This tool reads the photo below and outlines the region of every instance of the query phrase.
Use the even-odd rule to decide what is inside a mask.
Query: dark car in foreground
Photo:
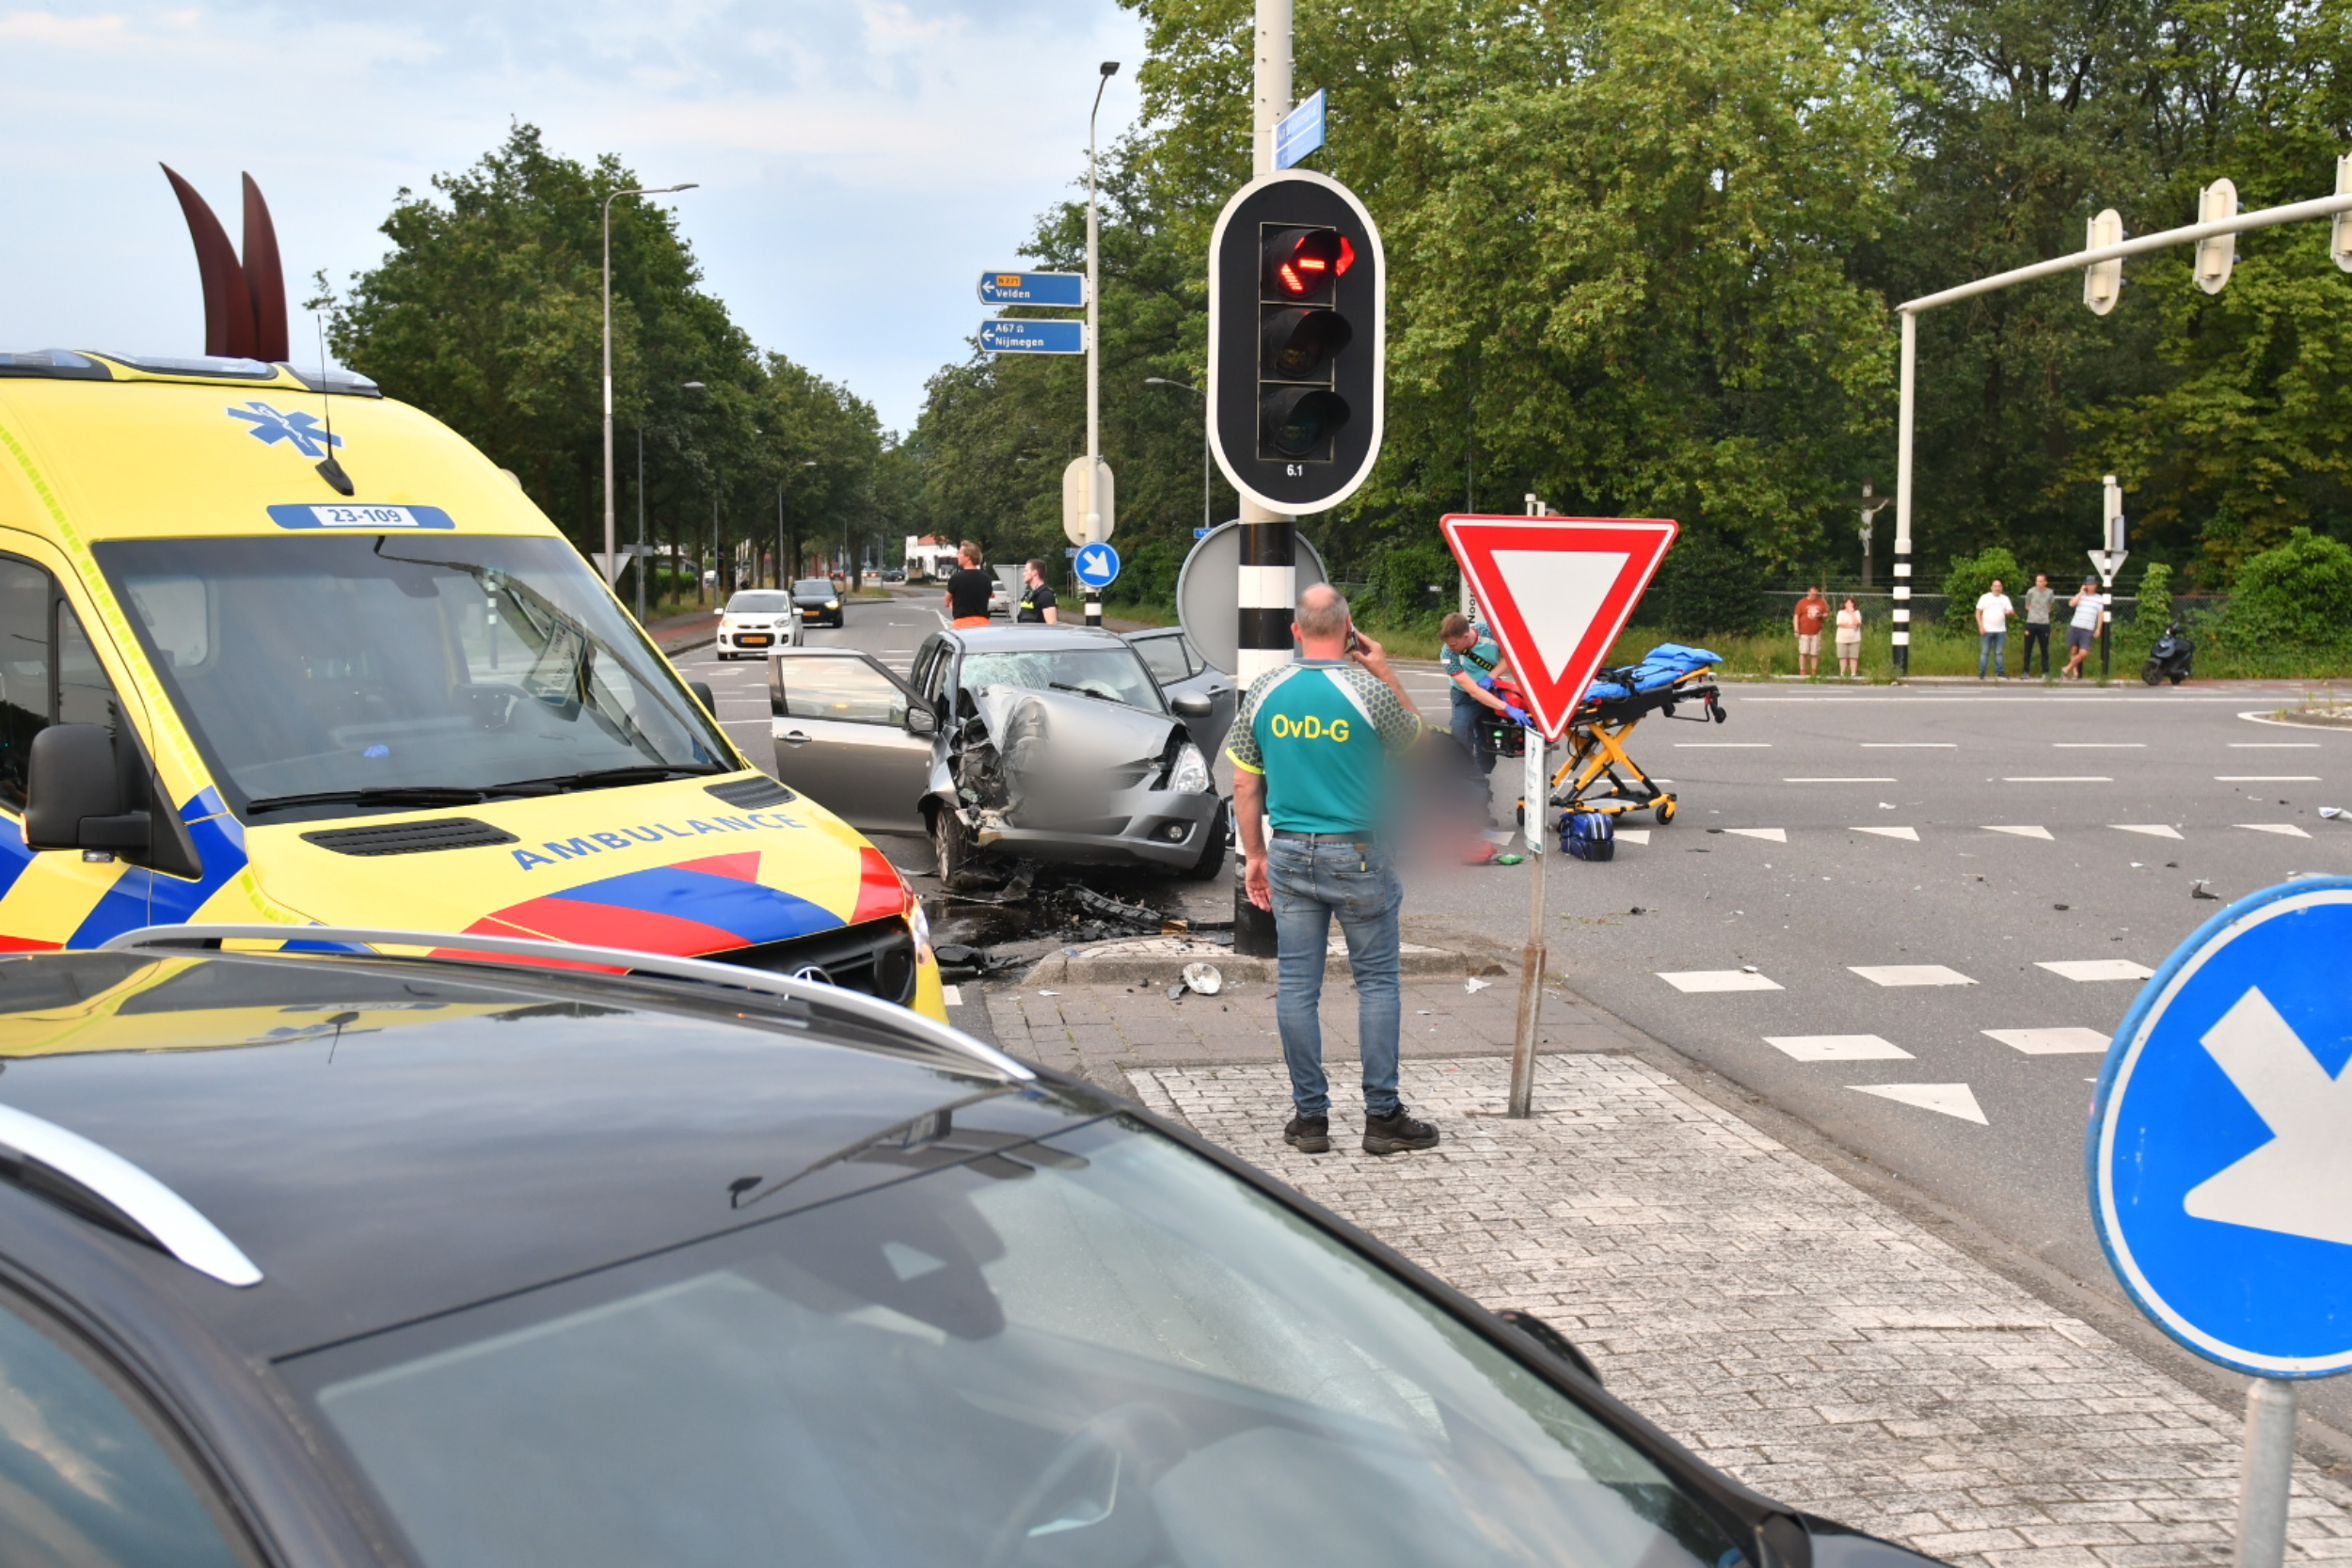
[[[421,938],[437,958],[376,956],[393,933],[313,930],[314,954],[195,951],[232,928],[136,932],[113,949],[0,959],[0,1562],[190,1568],[1155,1568],[1306,1562],[1384,1568],[1562,1563],[1580,1568],[1903,1568],[1928,1560],[1783,1509],[1712,1470],[1608,1393],[1543,1323],[1498,1318],[1265,1177],[1140,1110],[866,997],[716,965],[480,937]]]
[[[783,649],[771,662],[771,703],[778,777],[866,832],[929,834],[944,879],[953,883],[978,870],[983,860],[1023,857],[1061,864],[1149,866],[1205,879],[1222,870],[1227,847],[1224,803],[1216,787],[1209,755],[1191,727],[1213,720],[1216,700],[1201,693],[1168,699],[1138,650],[1114,633],[1083,627],[1031,625],[934,633],[918,650],[904,680],[869,654],[836,647]]]

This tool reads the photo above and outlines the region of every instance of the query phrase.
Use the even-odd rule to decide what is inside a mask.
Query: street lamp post
[[[1118,61],[1104,61],[1099,68],[1098,90],[1089,117],[1087,236],[1087,396],[1086,542],[1092,545],[1104,539],[1099,477],[1101,459],[1099,415],[1100,327],[1099,323],[1099,232],[1097,193],[1097,123],[1101,101],[1109,78],[1120,68]],[[1091,627],[1102,625],[1101,589],[1089,585],[1086,593],[1084,623]]]
[[[612,201],[620,197],[675,193],[697,188],[696,182],[685,182],[668,187],[640,188],[612,192],[602,203],[602,436],[605,570],[608,585],[617,579],[613,463],[613,384],[612,363],[611,267],[610,214]]]
[[[1212,465],[1210,433],[1208,428],[1204,391],[1199,388],[1168,378],[1145,377],[1145,384],[1186,390],[1203,398],[1203,506],[1202,528],[1204,531],[1212,527]]]

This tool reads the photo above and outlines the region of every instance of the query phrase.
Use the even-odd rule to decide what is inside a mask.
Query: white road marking
[[[2107,776],[2005,776],[2001,782],[2042,784],[2101,783],[2113,783],[2112,778]]]
[[[1676,749],[1771,749],[1771,743],[1752,742],[1708,742],[1702,743],[1679,742],[1674,744]]]
[[[2154,972],[2132,960],[2117,958],[2097,959],[2038,961],[2036,966],[2067,979],[2079,982],[2138,980],[2150,977]]]
[[[2044,841],[2053,841],[2053,836],[2046,828],[2039,826],[2014,825],[1985,825],[1983,831],[1993,832]]]
[[[2216,775],[2216,782],[2256,782],[2268,783],[2290,782],[2320,782],[2318,775]]]
[[[1876,784],[1899,782],[1896,778],[1872,776],[1868,777],[1795,777],[1784,778],[1783,782],[1792,784]]]
[[[1877,985],[1888,988],[1931,987],[1977,984],[1973,979],[1945,965],[1917,965],[1849,966],[1850,972]]]
[[[2233,825],[2241,829],[2286,836],[2307,838],[2311,836],[2304,829],[2292,824],[2269,823],[2242,823]]]
[[[1617,829],[1613,835],[1616,839],[1645,846],[1649,843],[1652,830]]]
[[[1967,1084],[1915,1085],[1848,1085],[1851,1089],[1982,1125],[1989,1123]]]
[[[1766,1037],[1765,1042],[1799,1061],[1825,1061],[1876,1059],[1914,1059],[1912,1053],[1875,1035],[1832,1035],[1828,1036]]]
[[[2145,749],[2146,743],[2091,742],[2052,742],[2053,749]]]
[[[942,988],[945,1006],[953,1006],[963,1005],[960,986],[953,984],[945,984]]]
[[[1748,837],[1784,845],[1788,842],[1786,829],[1774,828],[1729,828],[1721,831],[1725,834]]]
[[[2098,1030],[2081,1027],[2051,1027],[2046,1028],[1980,1031],[1987,1037],[2027,1055],[2058,1054],[2102,1054],[2109,1048],[2109,1037]]]
[[[1778,990],[1784,989],[1760,974],[1740,970],[1673,972],[1657,972],[1658,976],[1684,993]]]
[[[1866,743],[1860,743],[1862,749],[1957,749],[1957,743],[1940,742]]]
[[[2184,836],[2168,824],[2109,824],[2115,830],[2171,840],[2180,840]]]
[[[1856,826],[1849,831],[1915,843],[1919,842],[1919,836],[1915,828],[1900,826],[1896,827]]]
[[[2312,742],[2275,742],[2271,743],[2228,743],[2229,749],[2319,749],[2320,743]]]

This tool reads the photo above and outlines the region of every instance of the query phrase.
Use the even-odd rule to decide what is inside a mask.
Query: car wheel
[[[931,834],[934,847],[937,876],[944,888],[959,887],[968,876],[976,851],[969,831],[953,811],[943,807],[934,812],[931,822]]]
[[[1225,867],[1228,846],[1227,812],[1221,803],[1219,809],[1207,825],[1205,841],[1198,860],[1180,874],[1184,879],[1196,881],[1210,881],[1218,877]]]

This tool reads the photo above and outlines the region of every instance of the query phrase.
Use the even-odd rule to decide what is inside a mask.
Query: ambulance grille
[[[304,840],[337,853],[364,857],[407,854],[518,843],[516,836],[485,821],[462,816],[418,821],[324,830],[300,834]]]
[[[707,793],[731,805],[746,809],[753,809],[788,802],[798,799],[795,793],[770,777],[761,775],[705,786]]]

